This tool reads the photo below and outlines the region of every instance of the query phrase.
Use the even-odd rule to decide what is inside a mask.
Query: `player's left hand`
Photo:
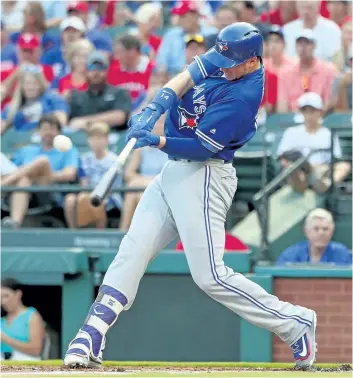
[[[134,130],[132,129],[129,135],[129,139],[134,138],[138,139],[137,140],[136,145],[135,143],[134,149],[141,148],[141,147],[150,146],[155,147],[159,145],[160,143],[160,136],[153,134],[150,132],[146,130]]]
[[[151,103],[146,107],[139,113],[132,116],[128,122],[129,131],[134,130],[132,129],[138,130],[143,129],[149,131],[151,131],[158,120],[162,114],[159,108],[155,104]],[[128,137],[130,140],[129,132]]]

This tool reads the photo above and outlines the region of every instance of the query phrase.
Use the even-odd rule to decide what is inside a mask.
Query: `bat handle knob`
[[[99,207],[101,204],[101,198],[100,200],[99,196],[95,195],[93,196],[91,196],[90,201],[91,205],[95,207]]]

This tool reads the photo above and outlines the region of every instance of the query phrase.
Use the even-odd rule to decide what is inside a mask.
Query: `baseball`
[[[65,152],[71,149],[72,147],[72,143],[71,139],[63,135],[57,135],[54,139],[53,144],[56,149],[61,152]]]

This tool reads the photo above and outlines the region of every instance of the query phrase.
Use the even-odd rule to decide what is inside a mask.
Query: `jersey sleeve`
[[[209,150],[216,153],[222,150],[232,141],[240,141],[246,138],[246,134],[254,133],[254,128],[255,120],[252,119],[250,111],[246,103],[238,100],[231,99],[229,100],[217,102],[208,107],[204,115],[195,132],[201,143]]]

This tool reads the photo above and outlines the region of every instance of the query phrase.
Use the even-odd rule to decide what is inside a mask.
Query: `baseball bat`
[[[109,192],[115,181],[118,174],[121,174],[125,164],[136,142],[136,138],[131,138],[117,158],[113,165],[107,170],[100,181],[96,186],[90,195],[90,203],[95,207],[100,206]]]

